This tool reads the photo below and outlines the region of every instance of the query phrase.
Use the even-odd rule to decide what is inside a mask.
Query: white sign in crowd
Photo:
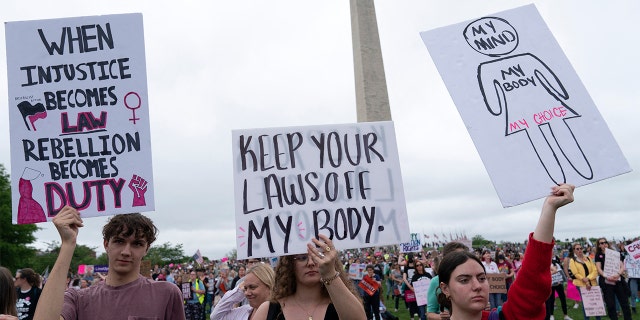
[[[395,245],[408,239],[409,229],[393,122],[368,122],[355,124],[237,130],[232,133],[234,169],[237,248],[238,258],[274,256],[294,254],[307,252],[307,242],[321,234],[329,235],[337,249],[369,247],[381,245]]]
[[[532,4],[484,17],[420,33],[480,155],[504,207],[513,206],[546,196],[551,186],[562,183],[569,183],[580,186],[625,173],[631,170],[629,165],[586,89],[534,5]]]
[[[143,27],[142,14],[121,14],[45,20],[10,22],[5,23],[8,73],[8,99],[11,139],[11,178],[13,223],[21,224],[43,222],[51,219],[67,204],[82,211],[83,217],[101,216],[114,214],[154,210],[154,199]]]

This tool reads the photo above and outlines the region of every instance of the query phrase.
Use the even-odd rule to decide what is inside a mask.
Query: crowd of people
[[[329,237],[322,235],[308,243],[306,253],[279,257],[276,263],[253,258],[247,260],[155,266],[147,277],[140,274],[141,261],[156,237],[157,229],[149,218],[139,213],[113,216],[103,229],[104,247],[109,259],[109,272],[71,276],[69,268],[79,229],[83,224],[77,210],[66,206],[53,221],[62,239],[59,256],[44,285],[41,277],[29,268],[19,270],[14,274],[0,266],[0,319],[115,319],[136,317],[160,319],[220,320],[225,319],[310,319],[396,319],[397,312],[406,312],[414,319],[548,319],[552,319],[557,294],[565,319],[569,320],[567,298],[575,300],[578,307],[582,288],[600,288],[609,318],[617,319],[619,313],[627,320],[635,313],[639,278],[629,277],[625,269],[625,259],[631,259],[622,245],[614,246],[620,254],[621,263],[617,275],[604,274],[605,251],[611,244],[603,237],[589,250],[586,243],[575,243],[568,247],[558,246],[553,238],[554,222],[557,209],[573,201],[573,185],[562,185],[554,188],[544,203],[538,224],[529,236],[526,247],[516,246],[497,248],[468,248],[460,242],[449,242],[441,249],[404,254],[384,249],[338,251]],[[488,277],[492,274],[504,274],[505,293],[491,292]],[[366,266],[358,277],[354,277],[352,266]],[[427,291],[417,288],[425,281],[429,282]],[[384,308],[385,303],[396,307],[391,310]]]

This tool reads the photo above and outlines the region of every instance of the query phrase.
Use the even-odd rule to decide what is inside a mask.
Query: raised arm
[[[520,319],[524,318],[539,319],[544,318],[545,310],[541,307],[548,298],[551,290],[551,278],[550,267],[552,250],[554,245],[553,237],[555,218],[557,209],[573,201],[574,185],[563,184],[559,186],[554,186],[550,195],[545,199],[539,220],[534,232],[530,234],[525,256],[520,270],[517,277],[508,293],[508,299],[504,304],[502,310],[505,319]]]
[[[61,245],[59,254],[47,280],[40,298],[35,312],[34,319],[45,320],[54,320],[63,319],[60,315],[62,310],[64,299],[65,290],[67,289],[66,280],[75,248],[79,228],[83,226],[82,220],[78,211],[70,206],[65,206],[56,216],[53,220],[53,222],[61,237]]]
[[[555,216],[558,208],[574,201],[573,193],[575,186],[568,184],[562,184],[558,186],[554,186],[550,195],[545,200],[539,220],[534,232],[533,238],[541,242],[550,243],[553,241],[553,237],[555,222]]]

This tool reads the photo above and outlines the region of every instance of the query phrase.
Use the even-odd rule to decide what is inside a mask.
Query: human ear
[[[448,285],[441,281],[439,286],[441,290],[447,297],[450,296]]]

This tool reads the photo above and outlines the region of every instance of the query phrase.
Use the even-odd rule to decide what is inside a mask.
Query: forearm
[[[62,243],[59,254],[46,282],[35,312],[34,319],[45,320],[57,320],[61,318],[60,315],[63,307],[65,290],[67,289],[66,279],[67,275],[76,245],[75,243]]]
[[[533,238],[541,242],[547,243],[551,243],[553,239],[553,235],[555,224],[555,216],[558,209],[553,206],[547,201],[545,201],[542,210],[538,223],[534,231]]]
[[[240,288],[241,287],[236,287],[225,294],[222,298],[216,305],[214,309],[211,314],[210,319],[213,320],[217,320],[224,319],[227,314],[234,308],[234,305],[240,302],[244,299],[244,295]]]
[[[341,280],[341,277],[333,281],[328,285],[325,286],[329,294],[340,319],[366,319],[366,317],[362,303],[347,287]]]

